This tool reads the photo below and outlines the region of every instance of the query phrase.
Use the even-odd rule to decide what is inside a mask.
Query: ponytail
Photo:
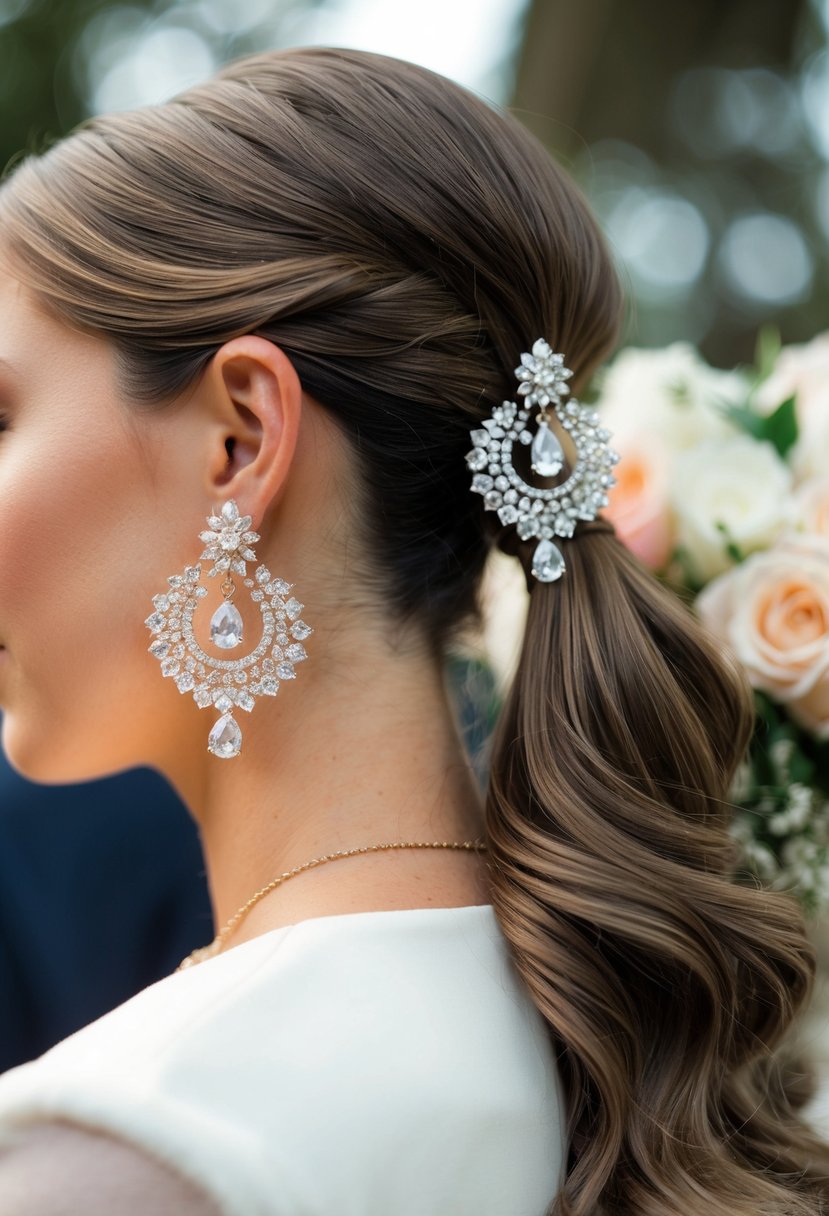
[[[558,1216],[818,1216],[829,1193],[829,1147],[799,1118],[781,1093],[773,1054],[814,987],[815,959],[794,897],[735,883],[727,793],[754,726],[750,686],[685,607],[617,539],[587,525],[565,547],[566,570],[558,582],[533,585],[517,669],[491,741],[486,817],[493,901],[522,977],[550,1028],[568,1098],[570,1153],[566,1181],[549,1213]]]

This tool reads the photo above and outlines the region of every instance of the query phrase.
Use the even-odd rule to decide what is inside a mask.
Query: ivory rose
[[[732,650],[746,671],[752,685],[785,705],[792,719],[821,740],[829,738],[829,538],[810,533],[785,535],[773,548],[754,554],[707,585],[697,597],[694,605],[702,622]]]
[[[670,451],[660,439],[646,434],[629,433],[613,438],[611,442],[621,459],[614,469],[616,484],[608,492],[608,505],[602,514],[612,521],[621,540],[650,569],[656,571],[664,567],[670,555],[673,531],[668,494]]]
[[[703,582],[727,570],[734,563],[726,548],[730,537],[744,554],[771,544],[790,523],[792,518],[791,486],[793,474],[771,443],[740,433],[721,439],[709,439],[676,456],[672,473],[671,498],[677,526],[677,540],[687,553],[696,575]],[[717,527],[721,523],[726,527],[728,536]]]
[[[819,415],[829,415],[829,333],[823,332],[804,344],[792,344],[782,348],[778,355],[771,373],[759,387],[755,395],[755,405],[764,413],[769,413],[789,397],[796,396],[796,411],[800,427],[804,429]]]
[[[724,437],[736,433],[737,428],[719,412],[717,403],[743,404],[748,392],[748,382],[740,372],[719,370],[708,366],[689,342],[676,342],[663,349],[622,348],[602,374],[597,405],[603,424],[614,432],[614,437],[634,432],[647,434],[659,440],[671,451],[685,449],[708,437]]]
[[[754,406],[762,413],[769,413],[789,397],[794,396],[799,437],[788,458],[798,482],[826,472],[829,467],[829,332],[823,332],[807,343],[788,345],[780,351],[771,374],[759,387],[754,396]]]

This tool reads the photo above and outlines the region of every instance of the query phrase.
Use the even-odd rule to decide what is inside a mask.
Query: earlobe
[[[289,471],[296,446],[302,405],[301,384],[292,363],[281,349],[266,339],[250,334],[226,342],[215,355],[210,368],[213,392],[223,430],[223,439],[215,464],[210,470],[210,495],[214,500],[234,498],[246,513],[260,520],[278,493]]]

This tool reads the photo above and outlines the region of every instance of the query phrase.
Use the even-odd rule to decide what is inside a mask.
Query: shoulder
[[[82,1212],[87,1216],[143,1216],[149,1211],[162,1216],[221,1216],[213,1201],[192,1183],[152,1156],[108,1133],[60,1120],[50,1120],[26,1126],[0,1154],[0,1210],[6,1216],[55,1216],[59,1213]]]

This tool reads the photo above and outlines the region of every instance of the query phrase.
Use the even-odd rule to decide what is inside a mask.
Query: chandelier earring
[[[251,712],[258,696],[276,696],[281,682],[296,678],[295,665],[308,657],[302,642],[314,631],[299,617],[304,605],[290,594],[294,584],[273,577],[267,567],[259,564],[252,579],[247,577],[247,562],[257,561],[252,545],[261,538],[250,529],[252,516],[240,516],[236,502],[231,498],[221,506],[221,512],[207,517],[209,529],[198,534],[206,546],[199,559],[213,561],[208,577],[224,574],[221,589],[223,599],[210,618],[209,635],[212,645],[227,651],[242,645],[244,625],[241,614],[232,600],[238,589],[231,573],[240,574],[262,616],[262,636],[256,647],[245,657],[224,660],[207,655],[196,639],[192,620],[199,601],[209,593],[200,583],[201,563],[185,567],[182,573],[168,576],[169,589],[152,597],[154,611],[144,622],[154,639],[147,650],[160,662],[162,676],[173,678],[180,693],[191,694],[199,708],[214,708],[220,715],[209,732],[207,750],[220,759],[232,758],[240,754],[242,733],[234,717],[234,708]]]
[[[565,570],[564,558],[552,537],[572,537],[578,520],[593,521],[608,502],[607,490],[617,483],[611,470],[621,457],[606,444],[612,433],[600,425],[599,413],[574,399],[562,401],[570,392],[566,381],[574,374],[563,365],[564,355],[554,352],[544,339],[537,339],[530,353],[521,353],[521,366],[514,370],[519,382],[517,394],[526,398],[523,409],[515,402],[505,401],[469,436],[474,446],[466,455],[466,462],[473,475],[471,489],[483,496],[485,509],[496,511],[503,525],[515,524],[521,540],[538,538],[532,561],[532,573],[538,581],[549,582],[559,579]],[[542,477],[555,477],[564,466],[564,449],[550,426],[550,407],[573,442],[578,457],[568,478],[553,488],[533,486],[516,471],[512,461],[513,444],[531,445],[531,470]],[[526,427],[533,406],[538,406],[535,435]]]

